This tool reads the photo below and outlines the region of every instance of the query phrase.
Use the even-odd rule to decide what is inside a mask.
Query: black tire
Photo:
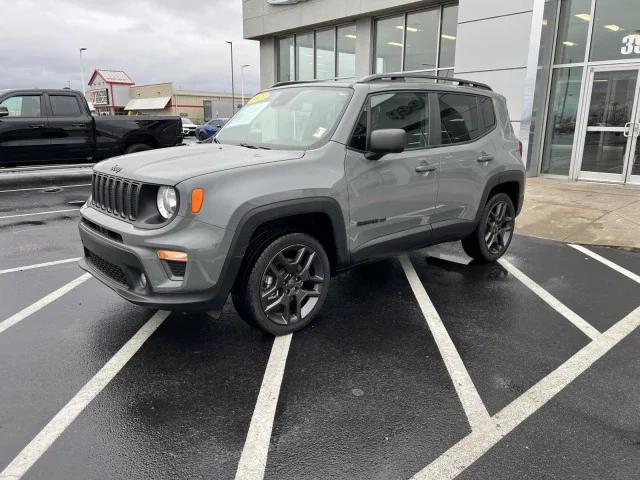
[[[312,236],[302,233],[281,233],[274,235],[267,235],[253,245],[232,292],[232,301],[239,315],[249,324],[274,335],[283,335],[297,331],[305,327],[315,318],[325,301],[330,284],[330,265],[328,257],[322,245]]]
[[[126,148],[124,153],[127,154],[133,153],[150,150],[151,148],[149,145],[145,144],[137,143],[139,144],[134,144],[130,145]]]
[[[487,202],[484,208],[479,222],[474,232],[462,240],[463,249],[469,256],[480,262],[494,262],[506,252],[513,236],[515,221],[515,210],[511,198],[502,192],[491,197]]]

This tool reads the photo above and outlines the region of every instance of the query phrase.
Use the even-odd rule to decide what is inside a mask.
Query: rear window
[[[447,144],[462,143],[477,139],[484,132],[481,124],[477,99],[476,95],[472,95],[449,93],[438,94],[441,120],[441,144]]]
[[[49,95],[53,116],[81,116],[81,109],[76,97],[75,96],[61,95]]]

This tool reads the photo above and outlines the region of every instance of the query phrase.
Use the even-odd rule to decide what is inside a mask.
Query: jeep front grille
[[[133,181],[114,177],[102,174],[94,174],[92,181],[92,205],[114,216],[131,221],[136,220],[138,213],[138,204],[141,184]]]

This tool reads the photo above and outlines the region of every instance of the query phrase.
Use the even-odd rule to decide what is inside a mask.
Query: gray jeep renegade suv
[[[514,221],[522,206],[525,178],[519,143],[511,127],[504,98],[483,84],[452,78],[439,78],[414,72],[373,75],[362,79],[281,83],[253,97],[221,130],[213,143],[136,153],[103,161],[94,167],[92,194],[81,210],[80,234],[86,255],[80,265],[127,300],[140,305],[183,311],[220,309],[230,294],[237,310],[244,320],[275,335],[296,331],[310,323],[325,302],[332,275],[354,265],[444,241],[461,240],[465,251],[478,261],[494,261],[506,252],[513,234]]]

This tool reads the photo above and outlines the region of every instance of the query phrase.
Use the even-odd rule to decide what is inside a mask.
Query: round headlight
[[[163,218],[167,219],[171,218],[175,214],[177,203],[177,195],[176,191],[173,187],[165,186],[161,186],[158,191],[157,196],[157,207],[160,214]]]

